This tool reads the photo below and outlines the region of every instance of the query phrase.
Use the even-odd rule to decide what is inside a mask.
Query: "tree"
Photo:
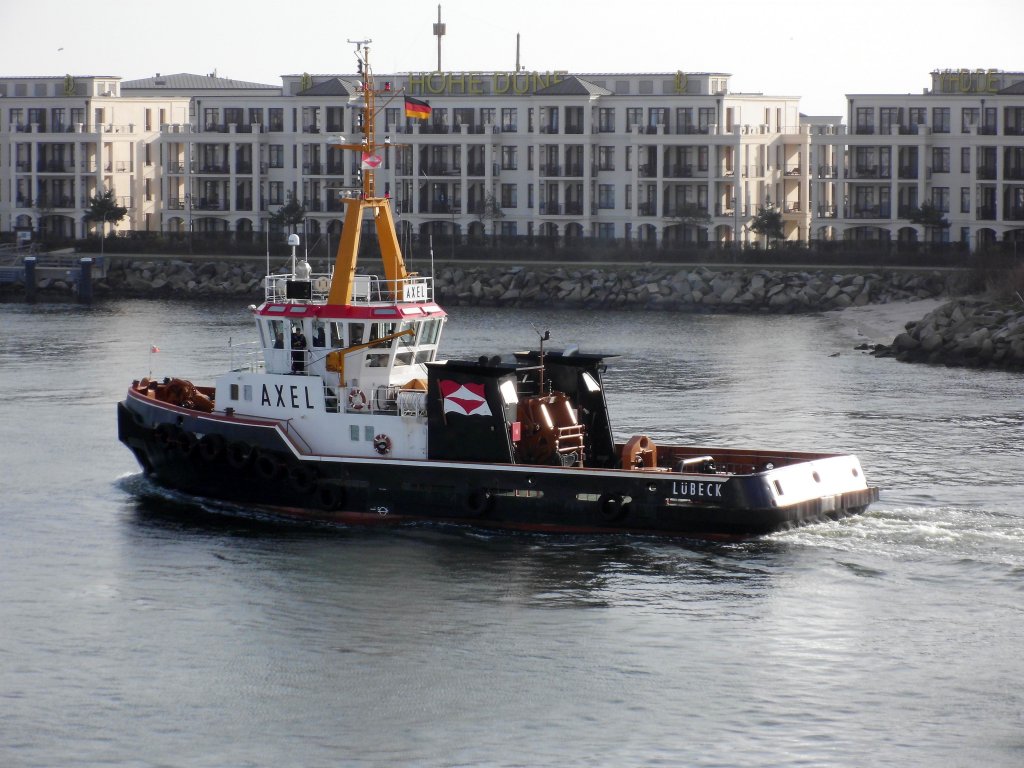
[[[481,206],[477,212],[476,217],[481,224],[486,224],[489,220],[491,223],[492,235],[496,237],[496,222],[504,217],[503,211],[495,196],[491,193],[487,193]]]
[[[935,205],[926,202],[918,208],[911,208],[907,213],[907,218],[910,222],[923,226],[926,234],[926,239],[933,242],[939,240],[936,234],[938,230],[948,229],[951,225],[942,212]]]
[[[106,237],[106,222],[118,223],[126,217],[128,208],[117,204],[111,189],[90,199],[87,211],[82,218],[88,222],[100,222],[101,228],[101,237]]]
[[[303,205],[293,198],[290,198],[288,202],[271,215],[271,223],[277,226],[294,228],[302,223],[306,217],[306,211]]]
[[[759,235],[765,236],[771,240],[777,240],[784,237],[781,213],[778,208],[771,206],[760,206],[749,228]]]
[[[918,208],[912,208],[907,212],[907,219],[913,223],[928,227],[940,228],[945,229],[950,227],[950,223],[939,209],[931,203],[925,203]]]

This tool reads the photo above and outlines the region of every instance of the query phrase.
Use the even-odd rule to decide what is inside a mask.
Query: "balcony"
[[[639,167],[638,174],[640,178],[655,178],[657,175],[657,166],[650,164],[644,164]]]
[[[919,169],[917,165],[908,165],[906,166],[901,166],[898,171],[898,178],[903,179],[917,179],[919,175]]]
[[[838,178],[838,171],[837,166],[831,165],[818,165],[818,179],[833,178]]]
[[[565,202],[565,215],[582,215],[583,211],[583,204],[580,202]]]
[[[637,213],[641,216],[657,216],[657,204],[653,202],[643,202],[637,204]]]
[[[694,178],[694,171],[692,165],[673,165],[666,169],[664,176],[667,178]]]
[[[561,215],[562,211],[561,206],[556,202],[541,202],[539,208],[540,215]]]
[[[837,210],[835,206],[828,205],[818,206],[816,214],[818,218],[822,218],[833,219],[837,217]]]
[[[979,165],[976,174],[977,178],[983,180],[992,180],[996,179],[996,170],[995,166],[987,165]]]
[[[541,165],[540,170],[540,176],[545,177],[560,177],[563,175],[561,166],[557,165]]]
[[[857,125],[853,131],[854,135],[873,135],[876,133],[874,125]]]
[[[887,204],[885,205],[868,205],[854,206],[847,218],[854,219],[888,219],[891,215],[891,206]]]
[[[1024,179],[1024,168],[1004,168],[1004,179],[1009,180],[1020,180]]]
[[[1017,206],[1009,208],[1005,213],[1004,219],[1008,221],[1024,221],[1024,206]]]
[[[996,205],[979,205],[977,211],[977,216],[978,220],[992,221],[996,220]]]
[[[198,173],[224,175],[229,173],[229,169],[227,163],[198,163],[194,172]]]
[[[324,175],[324,166],[320,163],[315,162],[313,163],[305,163],[303,166],[303,173],[306,175]]]

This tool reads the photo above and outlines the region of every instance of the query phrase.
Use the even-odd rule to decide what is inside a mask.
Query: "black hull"
[[[118,404],[119,439],[132,450],[146,474],[160,485],[192,495],[250,506],[284,517],[332,523],[381,525],[417,521],[435,521],[491,528],[564,533],[636,533],[712,539],[750,538],[811,523],[860,513],[879,496],[873,487],[786,506],[772,506],[758,475],[730,476],[709,501],[679,498],[673,486],[683,479],[697,483],[703,478],[642,472],[504,464],[349,458],[299,454],[273,423],[219,416],[131,398]]]

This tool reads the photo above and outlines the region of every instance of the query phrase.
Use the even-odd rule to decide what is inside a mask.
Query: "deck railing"
[[[433,300],[433,278],[415,275],[399,280],[390,281],[374,275],[355,275],[350,303],[356,305],[416,303]],[[297,276],[293,274],[271,274],[264,279],[265,301],[272,303],[306,302],[321,303],[326,301],[331,287],[332,275],[325,273]]]

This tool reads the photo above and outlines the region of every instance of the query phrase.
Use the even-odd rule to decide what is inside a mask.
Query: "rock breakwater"
[[[920,320],[908,323],[905,331],[897,336],[891,345],[882,345],[875,348],[872,354],[885,357],[892,356],[906,362],[921,362],[954,366],[995,368],[1009,370],[1024,370],[1024,309],[1020,306],[1011,307],[976,298],[961,298],[942,305]]]
[[[821,270],[640,266],[573,268],[558,266],[462,266],[449,264],[435,269],[435,296],[445,306],[474,305],[520,307],[553,306],[572,308],[657,309],[684,311],[800,313],[903,300],[947,296],[954,290],[952,273],[899,271],[842,274]],[[263,265],[248,261],[120,260],[111,264],[106,277],[97,284],[98,292],[117,295],[203,297],[243,296],[254,300],[262,296]]]

